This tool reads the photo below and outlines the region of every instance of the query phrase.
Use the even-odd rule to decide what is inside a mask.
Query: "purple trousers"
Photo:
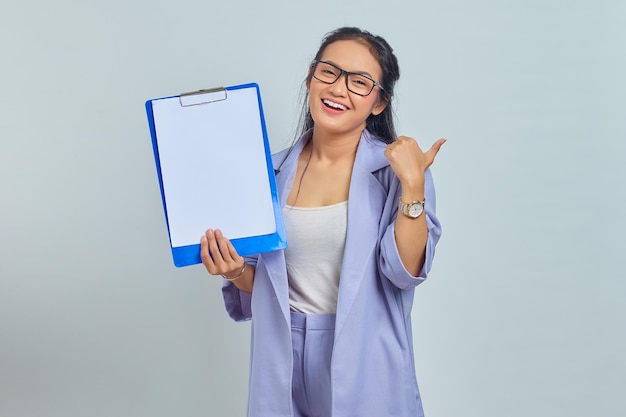
[[[294,417],[331,417],[331,379],[330,370],[334,339],[335,314],[306,314],[291,312],[291,323],[293,354],[293,374],[292,393]]]

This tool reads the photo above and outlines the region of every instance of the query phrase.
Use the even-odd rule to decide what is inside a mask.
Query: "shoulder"
[[[388,145],[366,129],[363,133],[361,139],[361,143],[369,152],[378,153],[383,153],[387,146]]]
[[[272,161],[275,167],[277,168],[281,166],[290,159],[297,158],[304,145],[310,138],[312,133],[312,129],[306,132],[295,141],[294,141],[292,145],[272,155]]]
[[[387,145],[371,134],[368,130],[364,130],[360,140],[355,161],[355,165],[372,173],[385,168],[389,166],[389,162],[384,153]]]
[[[276,153],[272,154],[272,161],[274,165],[275,166],[276,166],[283,162],[286,158],[291,148],[290,146],[290,148],[286,148]]]

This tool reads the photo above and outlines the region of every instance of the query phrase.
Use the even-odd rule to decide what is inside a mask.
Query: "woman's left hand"
[[[391,167],[402,184],[408,185],[412,187],[423,185],[424,177],[424,173],[432,164],[442,145],[447,141],[443,138],[436,141],[428,151],[423,152],[416,141],[412,138],[404,136],[400,136],[396,141],[388,145],[384,152],[390,163]]]

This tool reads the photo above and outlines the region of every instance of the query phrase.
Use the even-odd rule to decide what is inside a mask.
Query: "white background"
[[[249,325],[232,323],[223,310],[219,279],[208,275],[200,265],[177,270],[172,263],[144,107],[145,100],[198,89],[249,82],[259,82],[273,151],[287,147],[294,135],[301,88],[308,64],[325,32],[343,25],[357,25],[384,36],[396,50],[402,72],[396,101],[399,130],[427,147],[440,136],[449,138],[432,169],[438,193],[438,212],[444,231],[430,279],[417,290],[414,314],[418,377],[428,417],[621,417],[626,415],[626,286],[623,266],[626,159],[626,3],[620,0],[433,1],[227,1],[28,1],[4,0],[0,6],[0,225],[0,417],[244,416],[246,401]],[[198,193],[211,191],[200,183]]]

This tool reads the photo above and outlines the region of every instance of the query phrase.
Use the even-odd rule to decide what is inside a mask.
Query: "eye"
[[[332,76],[336,76],[337,72],[334,68],[328,66],[324,66],[326,67],[321,68],[322,74]]]
[[[373,83],[371,80],[365,77],[357,75],[353,75],[350,80],[351,84],[357,87],[362,87],[369,88]]]

